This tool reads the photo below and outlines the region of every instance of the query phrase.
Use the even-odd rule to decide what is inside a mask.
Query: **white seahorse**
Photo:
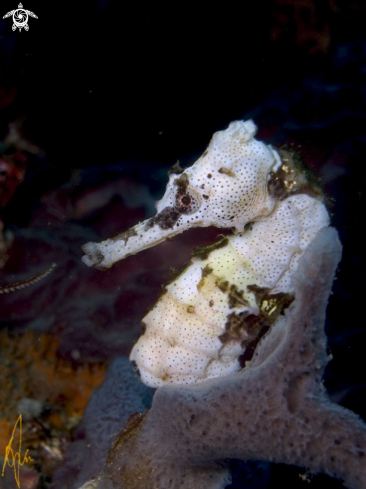
[[[304,251],[320,229],[329,225],[329,217],[318,190],[309,181],[307,174],[289,150],[278,151],[254,138],[257,126],[250,120],[232,122],[226,130],[215,133],[206,151],[192,166],[183,171],[177,165],[171,170],[166,192],[157,205],[157,215],[110,239],[99,243],[88,243],[82,247],[86,254],[82,259],[84,263],[104,270],[123,258],[155,245],[174,235],[196,226],[211,226],[234,229],[233,234],[210,246],[195,252],[189,265],[178,278],[168,285],[158,302],[143,320],[144,332],[133,348],[130,358],[145,384],[155,387],[165,384],[189,384],[236,372],[249,361],[258,342],[283,311],[294,299],[291,278]]]

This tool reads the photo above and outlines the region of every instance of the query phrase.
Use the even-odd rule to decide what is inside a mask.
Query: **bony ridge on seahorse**
[[[212,226],[234,229],[233,234],[208,247],[195,251],[188,267],[167,287],[157,303],[143,320],[144,332],[132,350],[130,358],[144,383],[153,387],[165,384],[186,384],[199,382],[238,371],[249,361],[259,340],[295,298],[291,278],[303,253],[320,229],[329,225],[329,217],[319,191],[309,180],[307,174],[290,151],[279,151],[255,139],[256,125],[251,120],[232,122],[226,130],[214,134],[208,148],[195,163],[184,171],[175,166],[171,171],[165,195],[157,204],[157,215],[116,236],[100,243],[88,243],[82,247],[86,254],[82,259],[83,263],[104,270],[123,258],[155,245],[174,235],[196,226]]]

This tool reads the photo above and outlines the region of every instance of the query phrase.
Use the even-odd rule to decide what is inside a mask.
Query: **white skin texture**
[[[282,197],[269,194],[268,183],[284,164],[276,150],[253,138],[257,129],[252,121],[235,121],[225,130],[214,135],[207,149],[194,165],[183,172],[171,174],[164,197],[157,203],[157,215],[115,238],[99,243],[87,243],[83,248],[86,254],[83,258],[85,264],[102,269],[108,268],[125,257],[155,245],[176,234],[195,226],[211,226],[234,229],[235,233],[204,257],[193,257],[190,266],[170,285],[154,307],[143,320],[146,330],[132,349],[130,357],[145,384],[155,387],[165,384],[190,384],[236,372],[242,367],[239,361],[251,332],[244,319],[248,316],[254,319],[265,311],[267,319],[280,306],[277,300],[278,294],[293,294],[291,278],[303,253],[320,229],[329,225],[329,215],[320,199],[300,192]],[[256,294],[259,289],[267,292],[265,297]],[[232,320],[240,321],[235,329]],[[226,337],[229,330],[234,333]]]

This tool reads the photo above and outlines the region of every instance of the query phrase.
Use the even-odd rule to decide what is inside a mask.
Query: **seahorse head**
[[[274,209],[275,199],[268,194],[269,176],[281,166],[281,161],[276,151],[254,138],[257,129],[254,123],[250,120],[232,122],[226,130],[214,134],[205,152],[193,165],[183,171],[176,164],[170,172],[169,179],[164,196],[156,205],[157,209],[156,215],[112,239],[99,244],[88,243],[82,248],[86,253],[82,260],[88,265],[103,269],[108,268],[115,262],[159,243],[170,237],[193,227],[201,227],[214,226],[222,228],[231,228],[240,233],[248,222],[269,214]]]

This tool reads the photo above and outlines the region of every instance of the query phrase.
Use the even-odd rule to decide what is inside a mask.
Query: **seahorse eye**
[[[190,205],[192,200],[190,195],[187,194],[187,195],[182,196],[181,200],[181,204],[185,206],[189,206]]]
[[[176,203],[175,207],[180,213],[188,215],[196,212],[200,208],[201,204],[201,200],[200,196],[197,192],[191,191],[184,190],[186,191],[178,191],[176,195]]]

